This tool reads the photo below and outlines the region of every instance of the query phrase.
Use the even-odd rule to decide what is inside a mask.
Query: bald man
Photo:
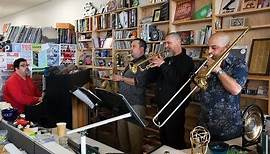
[[[247,79],[248,71],[247,66],[244,60],[229,54],[229,56],[220,64],[215,68],[214,68],[210,77],[208,80],[208,88],[200,93],[202,94],[201,101],[201,111],[199,120],[199,124],[205,127],[210,131],[211,137],[211,141],[224,141],[232,139],[237,137],[241,135],[242,130],[242,126],[240,106],[240,93],[242,88],[245,84]],[[219,32],[212,35],[208,41],[209,49],[209,53],[213,55],[212,58],[208,58],[208,63],[211,64],[216,60],[224,53],[228,46],[230,40],[229,36],[224,33]]]
[[[193,70],[194,66],[193,63],[192,58],[186,55],[185,49],[181,47],[181,39],[178,33],[169,33],[165,39],[165,48],[174,56],[165,58],[157,56],[152,59],[151,62],[154,68],[151,69],[149,75],[150,79],[156,82],[157,87],[156,96],[156,101],[159,109],[161,109],[172,97],[188,79],[190,74]],[[184,137],[185,131],[184,127],[185,121],[185,109],[189,102],[189,100],[186,100],[183,106],[176,111],[174,115],[170,118],[164,126],[160,128],[160,136],[162,144],[178,149],[182,149],[186,148]],[[190,91],[190,87],[191,86],[187,85],[172,102],[166,109],[159,117],[159,121],[163,122],[169,115],[179,104],[183,99]]]

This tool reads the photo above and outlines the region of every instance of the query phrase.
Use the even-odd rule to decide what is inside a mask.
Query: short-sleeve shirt
[[[126,67],[125,71],[123,72],[123,76],[129,78],[134,78],[135,82],[135,85],[130,85],[124,82],[119,82],[119,92],[124,95],[131,105],[144,105],[145,88],[146,82],[147,76],[146,78],[147,71],[141,71],[139,70],[135,73],[132,72],[129,68],[130,67]],[[146,59],[146,57],[145,56],[141,56],[141,57],[132,61],[134,63],[136,63]]]
[[[230,94],[223,86],[221,82],[216,74],[212,73],[208,81],[208,87],[205,91],[201,93],[201,111],[199,121],[200,125],[202,125],[208,128],[211,135],[211,139],[218,141],[222,141],[231,139],[237,137],[241,135],[242,128],[242,124],[240,106],[240,94],[236,95]],[[223,62],[221,66],[222,70],[228,75],[235,79],[238,84],[242,87],[245,85],[247,79],[248,71],[246,64],[244,60],[234,56],[230,54]]]

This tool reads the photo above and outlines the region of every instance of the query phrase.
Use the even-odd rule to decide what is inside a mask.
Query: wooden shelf
[[[106,12],[104,13],[100,13],[93,16],[98,16],[107,15],[111,13],[112,12]]]
[[[241,11],[229,13],[217,14],[216,17],[220,17],[233,16],[238,16],[246,14],[250,14],[257,13],[266,12],[270,11],[270,7],[266,7],[266,8],[250,9],[252,10]]]
[[[112,11],[112,13],[115,13],[129,10],[133,9],[137,9],[137,5],[136,7],[124,8],[122,8]]]
[[[134,38],[124,38],[120,39],[115,39],[115,41],[130,41],[136,39]]]
[[[207,45],[181,45],[182,47],[187,48],[205,48],[209,46]]]
[[[84,31],[82,32],[76,32],[79,34],[92,33],[92,31]]]
[[[96,50],[112,50],[112,48],[93,48]]]
[[[96,32],[100,32],[111,31],[112,29],[113,28],[109,28],[105,29],[100,29],[96,30]]]
[[[159,2],[157,3],[152,3],[140,5],[138,6],[141,8],[154,7],[162,4],[166,2]]]
[[[93,65],[76,65],[79,67],[91,68],[95,68],[94,67]]]
[[[139,25],[147,24],[156,25],[169,24],[169,20],[167,20],[165,21],[152,22],[146,23],[142,23]]]
[[[165,41],[166,40],[162,40],[160,41],[147,41],[146,43],[150,44],[151,42],[151,44],[164,43]]]
[[[91,42],[93,40],[91,39],[87,39],[83,40],[78,40],[78,42]]]
[[[267,100],[268,102],[268,96],[257,95],[253,95],[241,94],[241,97],[245,98],[256,99],[263,100]]]
[[[98,69],[111,70],[112,68],[113,67],[100,66],[93,66],[93,68]]]
[[[83,49],[77,49],[80,51],[92,51],[92,48],[85,48]]]
[[[265,81],[269,81],[270,80],[270,76],[264,75],[248,75],[248,79],[253,80],[258,80]]]
[[[137,27],[129,27],[131,28],[127,28],[115,29],[114,30],[118,31],[131,30],[137,29]]]
[[[97,59],[112,59],[112,57],[94,57]]]
[[[131,51],[131,49],[115,49],[115,51]]]
[[[193,24],[197,23],[208,22],[212,21],[212,18],[206,18],[202,19],[190,20],[180,21],[176,21],[172,22],[173,25],[188,24]]]
[[[232,31],[230,32],[237,31],[242,31],[248,28],[249,27],[241,27],[239,28],[227,28],[216,30],[216,32],[229,32]],[[251,25],[250,30],[261,29],[266,28],[270,28],[270,25],[266,24],[268,25],[260,25],[252,26]]]

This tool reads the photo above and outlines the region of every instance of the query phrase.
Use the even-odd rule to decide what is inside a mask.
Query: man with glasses
[[[199,124],[205,127],[210,131],[211,137],[211,141],[224,141],[232,139],[237,137],[241,135],[242,127],[241,115],[240,106],[240,93],[242,88],[245,84],[247,80],[248,71],[247,66],[244,60],[233,55],[234,54],[229,54],[227,58],[222,61],[222,63],[217,66],[213,69],[212,74],[208,80],[208,88],[200,93],[201,95],[201,111],[199,119]],[[209,48],[209,53],[213,56],[210,58],[208,58],[208,66],[210,66],[214,61],[218,60],[221,55],[225,52],[229,45],[230,38],[227,34],[222,32],[218,32],[211,36],[208,42]]]
[[[22,58],[19,58],[14,61],[13,65],[14,69],[14,73],[9,77],[4,86],[3,91],[3,97],[6,102],[10,103],[13,107],[18,109],[19,113],[23,113],[26,105],[30,105],[37,104],[42,102],[42,97],[41,93],[33,83],[32,79],[30,77],[30,71],[28,67],[29,64],[27,63],[26,59]]]

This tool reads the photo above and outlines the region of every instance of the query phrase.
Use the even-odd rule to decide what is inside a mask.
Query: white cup
[[[60,122],[56,124],[57,126],[57,134],[60,138],[61,137],[65,136],[66,132],[66,122]]]

